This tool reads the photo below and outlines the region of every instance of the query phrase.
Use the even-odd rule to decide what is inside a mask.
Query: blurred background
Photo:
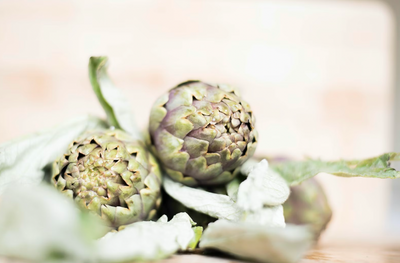
[[[400,14],[396,1],[314,0],[133,0],[129,1],[79,0],[0,0],[0,143],[56,124],[84,113],[105,116],[88,82],[87,64],[90,56],[108,55],[110,60],[109,72],[115,83],[128,96],[140,127],[146,128],[150,107],[157,97],[178,83],[190,79],[229,83],[239,87],[255,112],[260,138],[257,154],[287,156],[299,159],[307,156],[329,160],[341,158],[353,159],[370,157],[394,150],[400,151],[400,123],[400,109],[396,102],[396,95],[400,99],[400,87],[396,88],[398,23],[396,13]],[[316,176],[326,191],[335,216],[322,239],[322,244],[389,243],[400,238],[400,183],[389,180],[340,178],[322,174]]]

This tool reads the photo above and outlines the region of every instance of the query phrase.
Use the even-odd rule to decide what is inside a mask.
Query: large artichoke
[[[76,201],[81,207],[89,209],[99,215],[108,225],[116,227],[138,221],[149,219],[156,213],[156,208],[160,205],[161,199],[160,189],[161,181],[161,172],[153,156],[146,150],[141,142],[132,140],[128,134],[119,130],[89,132],[71,143],[66,153],[53,164],[53,173],[52,180],[58,189]]]
[[[257,133],[254,126],[255,122],[254,117],[249,105],[241,99],[237,90],[230,86],[211,84],[198,81],[189,81],[180,84],[159,98],[153,106],[150,117],[150,135],[157,155],[169,176],[175,180],[191,186],[198,185],[212,185],[225,183],[231,180],[238,172],[237,168],[253,155],[257,144]]]

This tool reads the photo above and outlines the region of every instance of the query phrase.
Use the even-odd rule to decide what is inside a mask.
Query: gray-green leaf
[[[239,222],[232,222],[225,220],[219,220],[210,224],[204,232],[200,244],[200,248],[210,248],[217,249],[240,258],[252,260],[260,262],[279,263],[294,263],[301,259],[306,251],[312,246],[313,241],[313,237],[308,228],[299,226],[289,225],[285,228],[279,228],[267,227],[255,224],[250,224]]]
[[[185,206],[196,211],[210,216],[215,218],[238,222],[255,223],[261,225],[279,227],[284,227],[285,225],[282,206],[263,206],[264,202],[262,196],[260,200],[261,207],[257,211],[253,211],[250,209],[243,209],[243,205],[241,206],[230,197],[228,195],[212,193],[207,191],[186,186],[180,183],[173,181],[165,175],[163,182],[164,190],[173,198]],[[262,189],[266,192],[273,191],[270,187],[274,184],[270,184],[266,183]],[[253,198],[248,199],[241,197],[244,203],[253,201]],[[282,179],[282,184],[286,185],[286,184]],[[246,208],[251,206],[247,203]],[[262,192],[257,193],[262,195]]]
[[[42,132],[29,135],[0,145],[0,195],[8,185],[14,183],[20,185],[37,185],[42,181],[44,174],[43,168],[64,153],[68,146],[74,139],[87,130],[101,128],[107,126],[103,120],[90,116],[85,115],[62,124]]]
[[[99,101],[106,113],[109,124],[117,128],[122,129],[129,133],[134,139],[143,139],[141,134],[136,125],[133,113],[129,102],[119,89],[116,88],[109,77],[107,71],[107,67],[108,57],[91,57],[89,61],[89,77],[94,91]]]
[[[276,206],[264,207],[256,211],[252,212],[245,212],[241,221],[244,222],[248,223],[252,223],[269,227],[274,227],[283,228],[286,226],[285,221],[285,219],[282,205],[278,205]]]
[[[3,256],[27,260],[34,262],[53,262],[56,260],[63,260],[66,262],[89,262],[95,252],[94,238],[101,234],[102,228],[94,217],[84,216],[77,208],[72,201],[61,194],[55,188],[42,184],[34,186],[25,186],[16,185],[12,189],[10,188],[0,196],[0,255]]]
[[[396,178],[400,178],[400,172],[390,167],[390,161],[400,161],[400,153],[387,153],[376,157],[363,160],[353,160],[349,161],[345,160],[326,162],[320,160],[292,161],[279,163],[271,165],[271,168],[278,172],[290,185],[296,185],[320,173],[327,173],[344,177],[355,177],[378,178],[384,179],[388,178],[392,179]]]
[[[225,219],[235,221],[237,221],[241,219],[243,212],[229,196],[208,192],[204,190],[194,188],[186,186],[182,184],[171,180],[168,176],[164,176],[163,183],[164,188],[168,194],[173,198],[181,203],[185,206],[198,212],[203,213],[215,218]]]
[[[267,205],[270,206],[274,206],[282,204],[286,201],[290,193],[289,187],[283,178],[269,167],[268,161],[264,159],[255,165],[253,167],[249,173],[247,179],[240,184],[237,194],[237,203],[244,211],[258,211]]]
[[[122,230],[118,232],[111,232],[98,241],[98,251],[99,257],[102,262],[122,262],[134,260],[137,261],[152,260],[156,260],[168,257],[179,250],[185,250],[193,245],[193,241],[196,240],[199,230],[191,228],[195,224],[186,213],[178,213],[168,223],[166,216],[161,217],[157,222],[145,221],[134,223],[126,227]]]

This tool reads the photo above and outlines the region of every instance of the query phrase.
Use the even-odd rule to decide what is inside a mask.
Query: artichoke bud
[[[154,152],[163,164],[166,172],[173,179],[190,186],[201,185],[214,185],[226,183],[234,178],[238,172],[238,167],[252,156],[256,148],[258,138],[255,128],[255,119],[249,105],[242,100],[237,90],[231,86],[225,85],[210,84],[198,81],[188,81],[177,86],[159,98],[153,106],[151,112],[149,129]]]
[[[300,185],[292,186],[291,189],[291,193],[287,201],[283,205],[285,219],[287,223],[302,225],[310,225],[315,234],[316,241],[326,228],[332,217],[332,211],[324,191],[322,187],[316,179],[312,178],[302,182]]]
[[[110,226],[115,227],[139,221],[151,219],[159,205],[161,201],[161,174],[160,169],[155,159],[145,148],[143,142],[132,140],[128,134],[120,130],[91,131],[72,142],[63,156],[54,162],[52,181],[56,188],[75,200],[80,206],[97,214]]]

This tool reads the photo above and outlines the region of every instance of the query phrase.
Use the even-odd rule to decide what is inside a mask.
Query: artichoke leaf
[[[117,232],[110,232],[98,241],[97,245],[99,258],[101,262],[125,262],[133,260],[138,261],[156,260],[165,258],[173,254],[179,250],[185,250],[196,246],[201,232],[198,227],[193,227],[195,224],[189,216],[185,213],[178,213],[169,222],[164,214],[157,222],[147,221],[137,222],[129,225]]]
[[[244,211],[258,211],[265,206],[274,206],[283,204],[289,196],[290,192],[288,185],[282,177],[270,168],[267,160],[264,159],[252,167],[246,179],[241,183],[237,192],[237,203]]]
[[[258,164],[260,160],[257,159],[253,157],[246,161],[240,168],[240,173],[245,176],[248,176],[251,171],[252,170],[254,166]]]
[[[107,119],[110,125],[128,132],[134,139],[143,140],[142,136],[135,122],[134,114],[131,109],[130,104],[122,92],[115,87],[108,75],[107,70],[108,58],[103,56],[104,57],[91,57],[89,61],[89,76],[92,87],[101,105],[105,111],[107,116]]]
[[[185,206],[198,212],[212,216],[210,217],[225,219],[234,221],[238,221],[242,216],[243,212],[229,196],[220,194],[212,193],[201,189],[189,187],[177,182],[176,182],[167,177],[169,176],[164,176],[163,183],[164,188],[167,193],[173,198],[181,203]]]
[[[199,242],[201,238],[203,231],[203,227],[200,226],[196,226],[192,228],[193,232],[194,232],[194,236],[190,242],[188,246],[188,249],[195,249]]]
[[[8,188],[0,197],[0,256],[20,259],[32,262],[54,262],[58,260],[60,262],[91,262],[92,256],[96,251],[94,239],[104,234],[107,230],[96,219],[89,214],[81,212],[74,204],[71,200],[61,194],[55,189],[50,186],[44,184],[40,184],[35,186],[26,186],[16,185],[12,188]]]
[[[199,244],[200,248],[209,248],[216,249],[240,258],[252,260],[259,262],[272,263],[294,263],[301,259],[305,253],[313,245],[313,236],[311,232],[307,227],[290,225],[284,228],[267,227],[255,224],[250,224],[242,222],[233,222],[225,220],[219,220],[210,224],[204,232],[201,240]]]
[[[264,207],[255,212],[245,213],[241,221],[248,223],[252,223],[262,225],[269,227],[272,227],[283,228],[286,226],[283,207],[282,205],[278,205],[276,206]]]
[[[355,177],[376,178],[385,179],[389,178],[391,179],[400,178],[400,171],[396,171],[395,169],[390,167],[390,161],[400,161],[400,153],[393,153],[386,153],[376,157],[362,160],[343,160],[327,162],[311,159],[303,161],[293,161],[281,162],[271,165],[271,168],[280,174],[291,186],[300,184],[302,182],[320,173],[326,173],[343,177]]]
[[[218,219],[225,219],[231,221],[253,223],[269,226],[284,227],[285,223],[281,204],[285,202],[289,195],[289,189],[286,182],[277,174],[268,167],[268,162],[264,160],[253,167],[247,179],[239,184],[239,180],[235,179],[227,185],[228,195],[214,193],[197,188],[188,187],[180,183],[173,181],[166,176],[164,177],[163,184],[167,194],[185,206],[196,211]]]
[[[4,143],[0,145],[0,195],[8,185],[14,183],[20,185],[38,185],[43,179],[45,166],[52,162],[57,158],[62,155],[70,143],[84,132],[88,130],[97,129],[106,127],[105,122],[98,118],[86,115],[71,120],[50,129],[36,133]]]
[[[226,191],[228,196],[235,202],[237,202],[237,196],[239,187],[241,182],[239,178],[234,178],[232,181],[225,185]]]

